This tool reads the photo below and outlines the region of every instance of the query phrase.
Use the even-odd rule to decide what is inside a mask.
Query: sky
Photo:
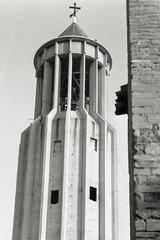
[[[73,5],[74,1],[68,0],[0,0],[0,51],[1,55],[0,60],[0,107],[1,111],[0,130],[0,188],[1,192],[0,199],[0,238],[6,240],[11,240],[12,232],[17,170],[18,154],[21,133],[32,121],[34,113],[35,91],[36,84],[35,71],[33,64],[33,58],[35,53],[40,46],[46,42],[56,37],[66,29],[72,22],[69,16],[72,13],[68,6]],[[117,129],[118,167],[118,177],[119,235],[119,239],[128,240],[129,229],[128,214],[128,190],[127,139],[127,116],[116,117],[114,113],[115,109],[115,92],[119,90],[120,86],[127,83],[127,53],[126,0],[77,0],[76,3],[83,8],[78,14],[78,24],[90,38],[96,39],[105,46],[112,56],[113,65],[108,85],[108,91],[109,97],[107,105],[108,107],[108,117],[111,124]]]

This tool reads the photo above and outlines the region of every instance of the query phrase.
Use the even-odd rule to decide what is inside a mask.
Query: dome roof
[[[75,36],[79,36],[88,37],[83,31],[77,24],[78,23],[73,22],[64,32],[59,35],[59,37],[66,36],[74,35]]]

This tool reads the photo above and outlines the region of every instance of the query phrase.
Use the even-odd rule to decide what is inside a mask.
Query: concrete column
[[[71,43],[72,43],[70,39],[70,46],[69,57],[68,72],[68,87],[67,102],[67,110],[70,110],[71,108],[71,102],[72,88],[72,58],[71,47]]]
[[[58,43],[55,43],[55,64],[54,81],[54,85],[53,104],[53,108],[49,113],[46,118],[45,127],[44,137],[44,141],[43,170],[43,175],[42,180],[43,178],[42,188],[41,207],[40,226],[41,224],[40,233],[40,239],[42,240],[46,240],[47,220],[48,200],[49,182],[50,164],[51,152],[50,145],[51,147],[52,131],[52,126],[53,120],[55,117],[58,109],[57,109],[59,102],[59,89],[60,69],[60,63],[58,55]]]
[[[85,69],[86,55],[84,52],[81,60],[80,73],[80,92],[79,107],[80,107],[84,108],[85,102]],[[84,42],[84,50],[85,48],[86,42]]]
[[[67,219],[67,211],[68,189],[68,170],[69,172],[68,166],[69,158],[70,140],[70,124],[71,104],[71,100],[72,82],[72,52],[71,54],[72,45],[71,47],[72,42],[70,38],[70,44],[69,48],[70,48],[69,54],[68,73],[68,85],[67,104],[66,116],[65,125],[64,146],[64,158],[63,177],[63,181],[62,200],[62,208],[61,227],[61,240],[65,240],[66,238]]]
[[[52,95],[51,97],[52,91],[52,67],[50,63],[46,61],[44,63],[44,68],[43,85],[42,102],[42,114],[44,115],[48,114],[52,107]]]
[[[91,67],[91,81],[92,79],[90,86],[90,114],[97,123],[98,123],[99,127],[99,230],[100,240],[105,240],[105,236],[107,236],[107,232],[106,219],[106,203],[105,205],[106,197],[106,175],[105,177],[106,170],[107,152],[107,122],[98,114],[98,53],[99,49],[97,45],[96,54],[96,58],[93,65]],[[103,108],[103,114],[105,117],[105,108]],[[103,92],[105,98],[106,100],[105,93],[106,91]],[[102,82],[106,80],[102,79]]]
[[[60,70],[60,60],[58,54],[58,44],[56,41],[55,46],[55,60],[54,75],[54,86],[53,101],[53,108],[57,110],[58,108],[59,91],[59,82],[60,78],[59,80]]]
[[[110,131],[111,130],[113,134],[112,135],[112,157],[111,162],[112,160],[111,173],[111,178],[112,196],[112,224],[112,236],[113,240],[118,240],[118,175],[117,154],[117,134],[115,129],[113,129],[108,123],[108,131],[110,127]]]
[[[80,215],[81,213],[81,221],[80,223],[82,231],[82,240],[86,240],[87,238],[87,208],[86,210],[87,205],[86,205],[88,198],[88,189],[86,184],[87,172],[87,165],[88,153],[89,133],[88,129],[89,127],[89,116],[85,108],[85,67],[86,59],[85,48],[86,44],[84,41],[84,53],[82,57],[81,64],[80,72],[81,70],[80,76],[81,74],[80,83],[80,97],[79,110],[82,117],[81,124],[81,132],[83,132],[80,142],[83,144],[82,151],[83,149],[82,158],[82,169],[80,173],[82,176],[82,190],[83,188],[82,195],[82,201],[80,209],[82,209]]]
[[[37,69],[36,70],[37,83],[36,88],[36,94],[35,109],[34,117],[35,119],[41,114],[42,102],[42,80],[43,74],[41,69],[39,68]]]

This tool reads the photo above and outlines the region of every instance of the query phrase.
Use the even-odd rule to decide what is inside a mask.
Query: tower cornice
[[[48,48],[55,44],[55,42],[61,43],[62,42],[69,41],[70,39],[74,41],[78,41],[82,42],[86,41],[86,43],[89,43],[91,45],[96,46],[94,47],[99,46],[99,48],[103,53],[107,55],[108,62],[110,65],[110,70],[112,67],[112,59],[110,54],[106,48],[105,49],[104,45],[97,41],[96,41],[93,39],[81,36],[73,35],[72,35],[67,36],[61,36],[53,39],[47,42],[40,47],[37,51],[34,57],[34,65],[36,69],[36,58],[42,54],[44,48]]]

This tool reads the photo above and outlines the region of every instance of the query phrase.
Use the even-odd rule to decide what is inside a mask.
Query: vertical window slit
[[[90,186],[90,200],[95,201],[97,201],[97,188],[93,187]]]
[[[55,204],[58,203],[59,197],[59,191],[57,190],[52,190],[51,193],[51,204]]]

